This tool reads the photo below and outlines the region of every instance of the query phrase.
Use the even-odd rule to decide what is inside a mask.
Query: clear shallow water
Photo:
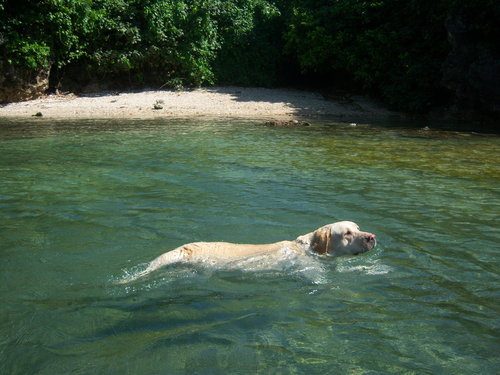
[[[423,131],[401,127],[316,123],[307,128],[282,129],[235,121],[109,121],[65,123],[42,120],[25,123],[7,122],[0,123],[0,293],[0,374],[185,374],[258,373],[420,374],[497,373],[499,366],[499,281],[500,137],[464,133]],[[142,268],[152,258],[183,243],[202,240],[260,243],[291,239],[331,222],[350,219],[378,235],[379,248],[361,256],[337,258],[301,257],[240,262],[225,268],[189,264],[163,269],[131,285],[114,285],[115,281]]]

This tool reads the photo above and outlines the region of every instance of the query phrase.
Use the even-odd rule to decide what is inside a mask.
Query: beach
[[[319,93],[292,89],[243,88],[241,87],[211,87],[183,91],[161,90],[145,90],[139,91],[90,93],[78,95],[72,94],[49,95],[33,100],[0,105],[0,117],[17,118],[39,117],[61,119],[80,119],[135,118],[139,119],[204,117],[211,118],[281,119],[321,117],[334,117],[347,119],[363,117],[382,118],[397,115],[365,97],[355,96],[327,99]]]

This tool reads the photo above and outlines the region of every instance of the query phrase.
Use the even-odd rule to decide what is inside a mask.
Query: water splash
[[[359,257],[341,257],[337,260],[335,268],[335,272],[342,273],[351,273],[355,272],[362,273],[368,275],[384,275],[389,273],[393,271],[393,268],[388,265],[384,263],[383,259],[379,258],[379,254],[382,250],[379,246],[376,250],[372,251],[365,256]]]

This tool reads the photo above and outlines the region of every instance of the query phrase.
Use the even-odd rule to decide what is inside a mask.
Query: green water
[[[494,136],[419,130],[409,128],[318,122],[307,128],[271,128],[247,121],[135,121],[53,122],[43,120],[27,122],[4,121],[0,123],[0,292],[0,374],[8,374],[336,374],[495,374],[499,368],[499,285],[500,137]],[[324,259],[312,256],[242,262],[229,267],[182,265],[162,269],[130,285],[115,285],[116,281],[143,268],[146,262],[167,250],[192,241],[219,241],[265,243],[294,238],[328,223],[346,219],[357,222],[363,230],[377,233],[379,247],[360,256]]]

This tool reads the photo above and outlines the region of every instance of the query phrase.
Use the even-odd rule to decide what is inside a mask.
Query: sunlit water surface
[[[223,374],[227,373],[304,374],[494,374],[499,370],[499,281],[500,137],[359,124],[316,122],[305,128],[270,128],[251,121],[108,121],[54,122],[43,120],[27,122],[5,121],[0,124],[0,274],[1,280],[0,374]],[[378,234],[379,247],[361,256],[322,259],[311,255],[247,259],[221,267],[211,264],[179,265],[163,269],[135,282],[119,286],[115,282],[139,271],[154,257],[184,243],[196,241],[225,241],[245,243],[265,243],[294,238],[325,224],[345,219],[355,221],[365,230]]]

